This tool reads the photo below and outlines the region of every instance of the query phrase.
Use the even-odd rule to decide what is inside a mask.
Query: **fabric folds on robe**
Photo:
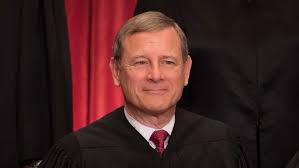
[[[161,158],[154,149],[150,147],[148,143],[128,122],[125,117],[123,112],[123,108],[120,108],[101,119],[96,121],[88,126],[66,136],[55,145],[44,159],[40,168],[67,168],[65,167],[78,168],[111,167],[136,167],[151,168],[155,167],[180,168],[191,168],[196,167],[207,168],[211,167],[216,168],[248,168],[249,164],[245,156],[240,139],[235,137],[228,127],[222,123],[179,109],[176,112],[176,119],[174,129],[170,138],[169,143]]]
[[[299,168],[299,151],[297,151],[297,152],[288,164],[287,167],[288,168]]]

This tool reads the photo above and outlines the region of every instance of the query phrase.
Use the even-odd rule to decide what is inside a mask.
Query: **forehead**
[[[181,48],[179,35],[173,27],[168,27],[158,31],[142,32],[135,33],[131,35],[127,35],[123,40],[123,50],[125,51],[136,52],[140,50],[145,51],[154,51],[159,52],[157,51],[172,52],[181,52]]]

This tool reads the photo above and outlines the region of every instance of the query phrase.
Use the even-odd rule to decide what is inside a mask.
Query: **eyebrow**
[[[132,57],[131,56],[130,60],[135,60],[140,58],[141,59],[150,59],[144,55],[136,55]],[[163,55],[158,59],[167,59],[178,60],[176,57],[168,55]]]
[[[165,55],[160,58],[165,59],[170,59],[177,60],[177,58],[172,56]]]
[[[130,58],[132,59],[145,58],[147,58],[143,55],[137,55],[132,57]]]

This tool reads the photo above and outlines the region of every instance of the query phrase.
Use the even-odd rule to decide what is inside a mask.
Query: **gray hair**
[[[162,13],[158,12],[149,11],[135,16],[128,20],[121,28],[118,32],[115,38],[113,46],[113,55],[114,59],[118,62],[120,62],[122,56],[123,48],[122,48],[124,38],[133,34],[141,32],[153,32],[163,30],[164,28],[173,27],[177,33],[179,37],[181,45],[182,55],[184,63],[187,60],[188,50],[187,38],[182,30],[174,20],[168,17]]]

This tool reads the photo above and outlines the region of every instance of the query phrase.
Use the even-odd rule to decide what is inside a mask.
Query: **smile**
[[[159,95],[163,94],[167,92],[167,89],[144,89],[145,92],[151,94],[155,94]]]

